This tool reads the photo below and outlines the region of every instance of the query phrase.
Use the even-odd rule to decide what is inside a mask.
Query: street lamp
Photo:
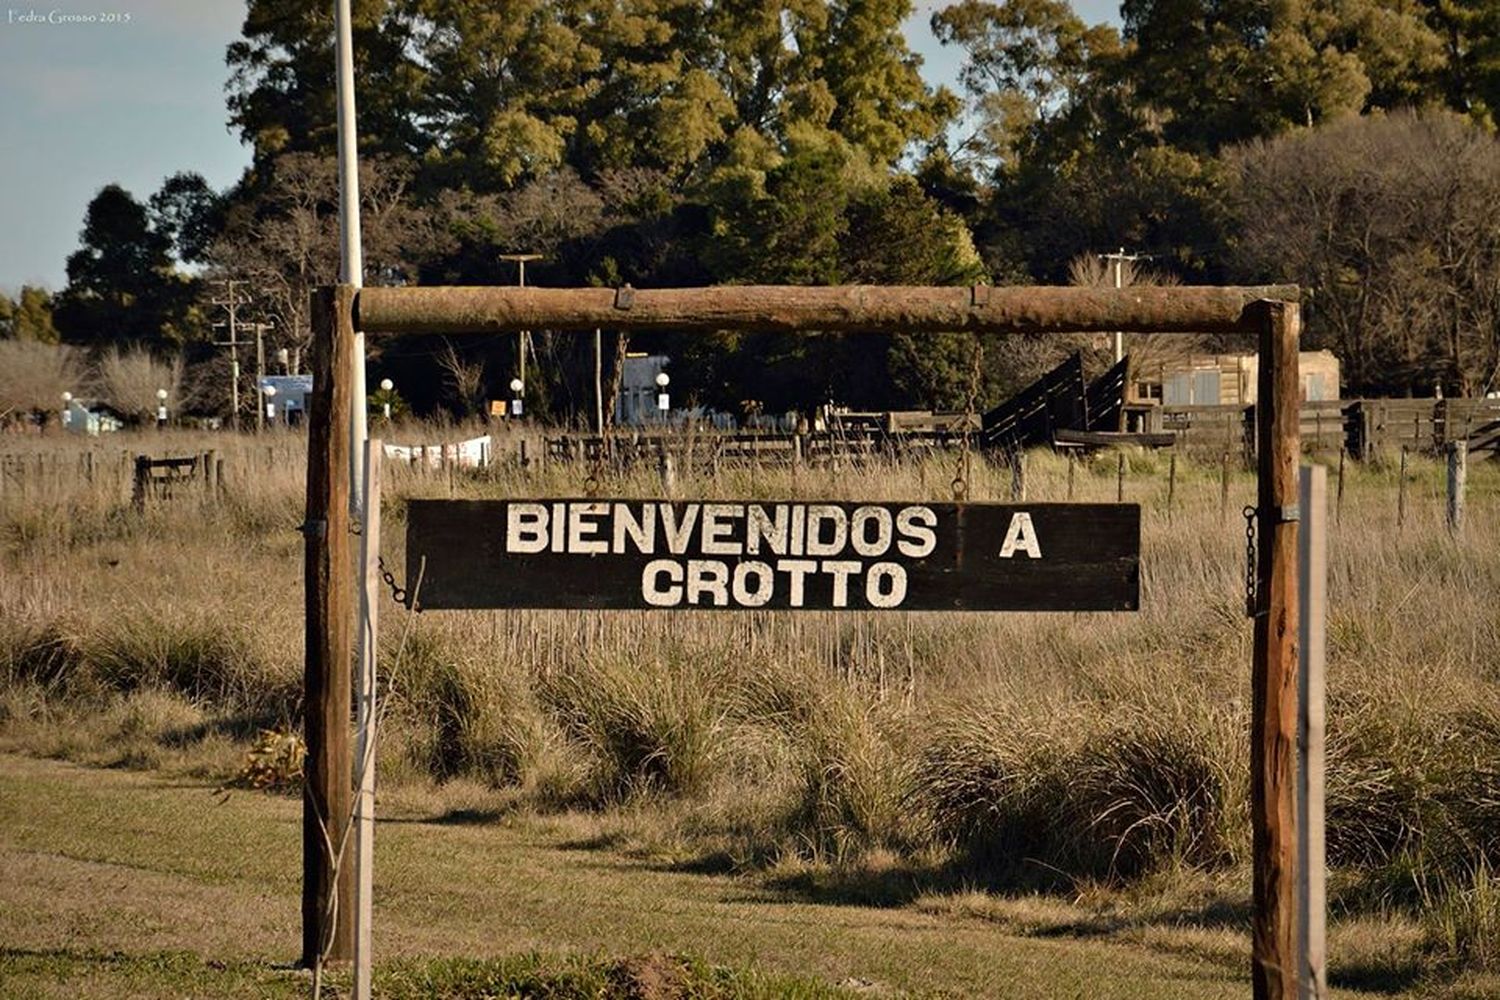
[[[159,430],[165,428],[168,418],[168,413],[166,403],[168,396],[167,390],[163,388],[159,388],[155,393],[158,403],[156,415],[157,421],[157,426]]]
[[[662,371],[655,376],[655,383],[658,388],[657,401],[657,407],[664,418],[670,408],[670,402],[667,388],[670,382],[670,377],[666,372]]]
[[[274,385],[268,384],[264,386],[262,391],[266,399],[265,406],[265,410],[268,421],[274,424],[276,415],[276,409],[274,399],[277,391]]]
[[[73,394],[69,391],[64,391],[61,395],[63,406],[61,414],[61,422],[64,429],[70,427],[71,415],[70,409],[73,398]]]
[[[512,393],[511,416],[521,416],[523,411],[523,402],[522,397],[524,386],[523,381],[518,377],[512,379],[509,384]]]
[[[394,388],[394,381],[387,377],[381,380],[379,384],[380,389],[386,394],[383,403],[383,415],[385,420],[389,422],[391,418],[391,406],[390,395]]]

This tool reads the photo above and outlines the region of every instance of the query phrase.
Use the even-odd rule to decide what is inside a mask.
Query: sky
[[[39,284],[57,291],[65,284],[65,257],[77,248],[85,206],[102,186],[117,182],[144,202],[172,172],[197,171],[218,189],[233,185],[249,162],[249,152],[226,127],[224,52],[240,31],[245,9],[244,0],[113,0],[90,6],[0,0],[0,94],[5,95],[0,120],[0,291],[14,295],[22,284]],[[910,45],[925,58],[924,75],[931,84],[955,84],[959,61],[956,52],[938,45],[927,26],[931,13],[947,0],[919,0],[906,28]],[[1085,21],[1119,20],[1114,0],[1075,0],[1074,5]]]

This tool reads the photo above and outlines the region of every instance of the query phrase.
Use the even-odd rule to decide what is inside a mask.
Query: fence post
[[[352,365],[354,288],[344,285],[314,291],[311,302],[313,391],[310,401],[305,536],[305,612],[304,723],[307,748],[303,808],[302,963],[312,968],[322,960],[347,961],[352,953],[352,865],[338,863],[345,852],[352,794],[350,727],[354,587],[349,508],[350,422],[353,403],[348,374]]]
[[[662,488],[666,496],[674,495],[676,486],[675,465],[673,455],[663,447],[659,455],[659,470]]]
[[[1447,524],[1449,532],[1456,535],[1462,531],[1464,518],[1467,471],[1467,441],[1453,441],[1448,445],[1447,466]]]
[[[1407,476],[1408,446],[1403,444],[1401,451],[1398,484],[1398,500],[1397,523],[1398,530],[1404,527],[1406,508],[1406,486]]]
[[[147,491],[151,474],[151,459],[145,455],[139,455],[135,457],[134,464],[132,503],[137,511],[144,511]]]
[[[1228,515],[1229,503],[1230,456],[1227,450],[1221,455],[1220,474],[1220,523],[1226,521]]]
[[[1324,812],[1325,663],[1326,587],[1326,470],[1319,465],[1302,466],[1299,505],[1302,519],[1299,542],[1299,641],[1300,663],[1298,742],[1298,909],[1302,918],[1299,924],[1299,999],[1322,1000],[1326,995],[1326,862]]]
[[[1257,577],[1252,674],[1251,809],[1253,871],[1252,982],[1255,1000],[1291,1000],[1298,990],[1296,886],[1297,859],[1296,750],[1298,715],[1297,461],[1299,456],[1298,346],[1301,314],[1296,303],[1263,300],[1251,306],[1261,325],[1257,413],[1258,445]]]
[[[1026,494],[1025,471],[1025,454],[1020,448],[1012,450],[1011,459],[1011,497],[1013,502],[1024,502]]]
[[[1167,503],[1167,510],[1169,521],[1171,518],[1175,501],[1175,488],[1177,461],[1177,454],[1175,446],[1170,454],[1169,461],[1169,477]]]
[[[1123,451],[1118,452],[1117,471],[1117,502],[1124,502],[1125,488],[1125,478],[1126,464],[1125,455]]]

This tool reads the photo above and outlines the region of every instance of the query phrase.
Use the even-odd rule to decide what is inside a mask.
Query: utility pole
[[[1113,286],[1117,290],[1123,288],[1123,264],[1128,261],[1132,263],[1139,260],[1150,259],[1151,255],[1147,254],[1128,254],[1122,246],[1117,252],[1100,255],[1100,259],[1109,262],[1111,266]],[[1123,332],[1116,331],[1113,336],[1113,362],[1118,365],[1124,356]]]
[[[238,307],[249,303],[250,299],[237,290],[237,286],[242,286],[247,283],[242,279],[226,279],[218,283],[224,288],[221,297],[213,299],[211,303],[225,309],[228,316],[227,328],[229,333],[229,341],[221,342],[215,341],[216,346],[224,346],[230,349],[231,359],[230,412],[232,429],[239,431],[240,394],[239,389],[240,370],[238,354],[237,321]],[[214,324],[219,327],[225,324]]]
[[[256,354],[256,393],[258,398],[266,376],[265,354],[264,347],[264,332],[272,328],[270,324],[259,322],[251,325],[255,332]],[[258,402],[256,407],[257,417],[257,423],[256,428],[258,433],[264,430],[265,420],[264,408]]]
[[[501,261],[518,263],[518,287],[526,288],[526,262],[543,259],[541,254],[502,254],[498,257]],[[518,357],[518,376],[524,385],[526,378],[526,346],[530,339],[530,331],[518,331],[517,335]]]

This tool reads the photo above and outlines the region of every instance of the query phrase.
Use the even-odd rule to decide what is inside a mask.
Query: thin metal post
[[[1301,468],[1299,507],[1302,517],[1299,535],[1299,641],[1300,665],[1298,745],[1299,749],[1298,816],[1299,996],[1300,1000],[1322,1000],[1327,995],[1324,779],[1326,607],[1327,563],[1326,531],[1327,475],[1323,466],[1312,465]]]

